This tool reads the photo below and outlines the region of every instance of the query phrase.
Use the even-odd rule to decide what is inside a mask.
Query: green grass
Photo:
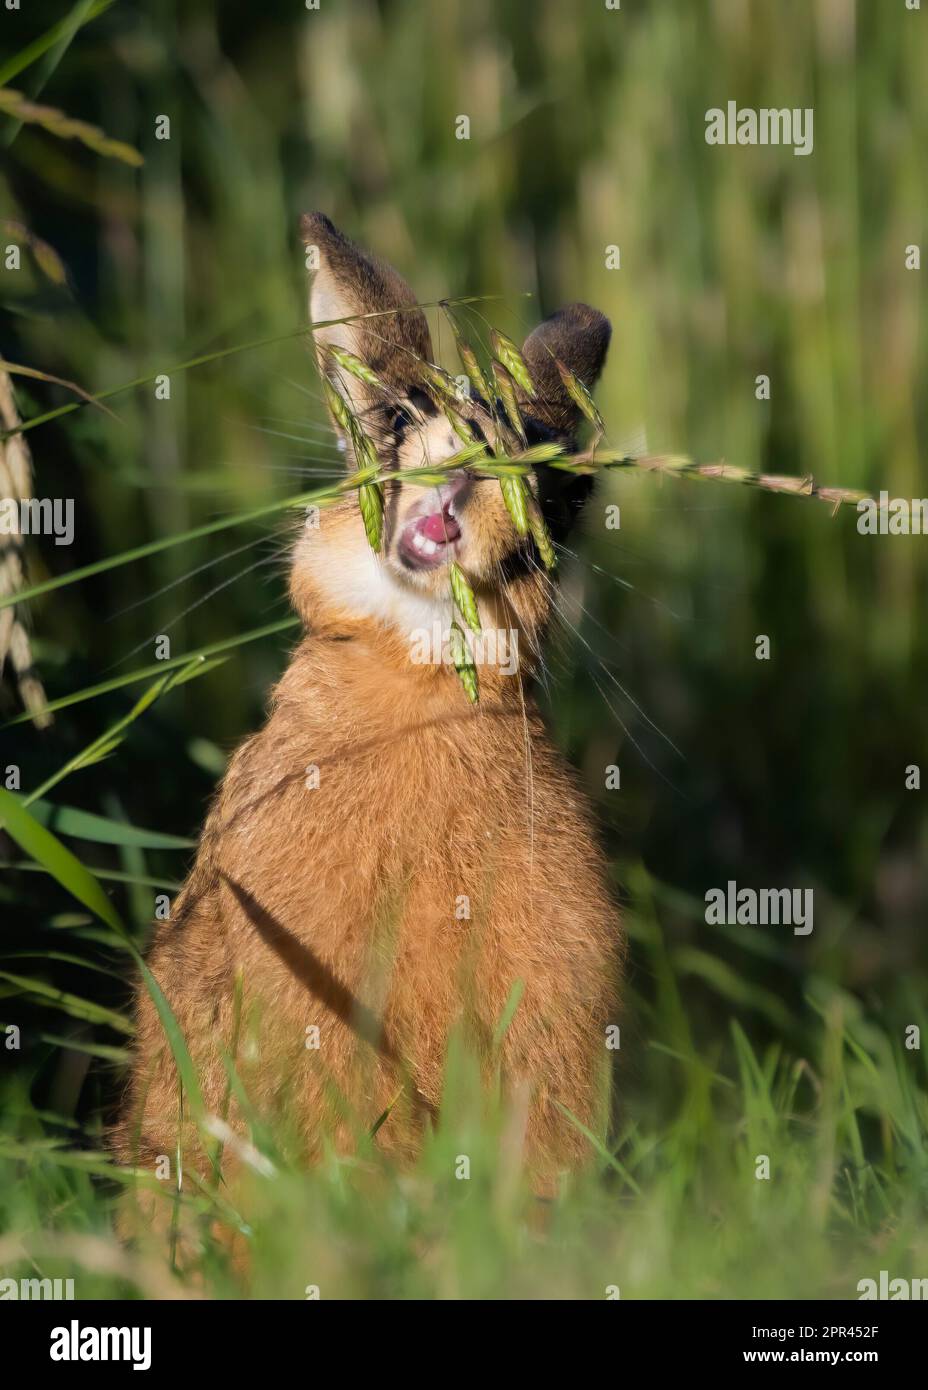
[[[619,1069],[617,1134],[609,1148],[591,1141],[589,1170],[566,1180],[557,1202],[539,1204],[520,1169],[506,1107],[480,1090],[471,1061],[455,1046],[450,1057],[441,1120],[413,1170],[397,1171],[362,1134],[356,1152],[306,1172],[294,1159],[291,1138],[255,1113],[247,1136],[262,1159],[232,1191],[187,1183],[180,1200],[202,1228],[203,1248],[193,1267],[176,1276],[180,1288],[223,1296],[302,1298],[311,1284],[326,1298],[603,1298],[617,1285],[623,1298],[854,1298],[857,1281],[889,1268],[894,1277],[918,1277],[928,1258],[925,1067],[920,1053],[905,1051],[900,1020],[872,1013],[819,977],[807,979],[808,999],[793,1024],[796,1045],[753,1046],[738,1018],[750,1023],[753,1002],[743,993],[709,1052],[695,1049],[684,999],[690,977],[687,960],[674,960],[654,910],[656,885],[639,872],[627,915],[637,972],[653,981],[653,998],[631,995]],[[98,1148],[79,1146],[67,1119],[34,1111],[26,1088],[10,1090],[0,1153],[0,1206],[7,1274],[76,1277],[79,1297],[165,1296],[175,1283],[166,1251],[126,1261],[110,1232],[110,1207],[130,1176],[116,1171]],[[231,1267],[216,1225],[245,1233],[250,1265],[247,1277]],[[169,1205],[177,1199],[173,1178],[157,1185],[148,1173],[141,1180]],[[182,1043],[166,1013],[170,1042],[194,1092]],[[29,1258],[10,1261],[11,1233],[21,1237]],[[664,1044],[647,1038],[642,1024],[659,1017]],[[63,1233],[95,1237],[76,1252]],[[769,1159],[769,1181],[756,1176],[761,1155]],[[469,1177],[459,1177],[462,1155],[469,1160]],[[98,1068],[119,1067],[103,1052]]]
[[[71,550],[31,542],[25,612],[56,724],[40,735],[5,687],[0,765],[8,832],[0,849],[0,1025],[19,1025],[21,1048],[0,1047],[0,1273],[76,1276],[79,1295],[168,1295],[178,1279],[166,1257],[130,1258],[112,1237],[111,1208],[127,1177],[113,1172],[100,1137],[124,1082],[129,987],[159,893],[181,880],[210,795],[234,743],[255,727],[295,634],[285,595],[288,501],[330,486],[340,469],[305,346],[305,273],[297,217],[316,206],[405,272],[422,301],[496,295],[458,310],[467,337],[486,346],[490,322],[518,343],[543,312],[585,298],[613,319],[615,339],[597,399],[613,449],[644,426],[649,451],[907,498],[923,494],[928,441],[924,273],[904,269],[904,247],[927,243],[928,16],[896,4],[684,0],[577,9],[556,0],[448,0],[439,7],[359,0],[320,10],[165,0],[146,7],[82,0],[67,14],[5,13],[0,81],[142,152],[141,170],[27,122],[1,117],[0,244],[23,247],[22,271],[0,270],[0,358],[100,395],[116,419],[41,376],[14,376],[40,496],[74,497],[78,525]],[[905,789],[905,768],[926,765],[926,538],[858,536],[853,510],[701,480],[617,470],[606,475],[562,563],[565,621],[553,635],[544,709],[597,807],[631,941],[611,1143],[543,1209],[514,1170],[506,1116],[478,1094],[467,1058],[452,1057],[441,1126],[413,1172],[393,1172],[365,1140],[356,1155],[305,1173],[271,1117],[256,1117],[251,1140],[276,1166],[233,1194],[183,1192],[183,1204],[248,1225],[254,1296],[445,1297],[678,1297],[854,1297],[861,1277],[928,1275],[926,1053],[904,1045],[913,1024],[925,1034],[928,825],[923,792]],[[815,106],[815,152],[705,146],[704,112],[732,97],[742,105]],[[703,894],[726,881],[815,888],[815,932],[706,926]],[[193,1290],[235,1295],[238,1279],[209,1235]],[[452,330],[430,310],[439,362],[455,367]],[[157,113],[171,113],[172,140],[153,139]],[[171,663],[156,662],[154,637],[171,634]],[[457,114],[471,115],[471,141],[453,139]],[[604,790],[604,767],[621,766],[621,791]],[[152,380],[171,374],[171,400],[156,400]],[[603,526],[606,504],[621,506],[621,531]],[[771,661],[754,660],[757,635],[771,637]],[[771,401],[755,399],[757,374],[771,376]],[[770,1181],[755,1178],[757,1155],[770,1156]],[[622,269],[606,269],[604,248],[616,244]],[[459,1154],[471,1158],[470,1180],[454,1177]]]

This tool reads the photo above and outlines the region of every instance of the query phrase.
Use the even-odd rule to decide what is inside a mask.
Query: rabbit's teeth
[[[462,535],[460,520],[446,503],[441,511],[418,516],[407,522],[402,532],[399,547],[400,555],[411,568],[439,568],[454,551],[454,547]]]

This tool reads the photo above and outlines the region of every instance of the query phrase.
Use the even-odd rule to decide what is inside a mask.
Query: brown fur
[[[480,705],[471,707],[452,668],[411,663],[408,627],[420,605],[444,604],[448,570],[407,574],[397,558],[396,537],[424,491],[398,481],[388,490],[386,544],[380,561],[371,560],[353,496],[323,512],[320,531],[304,535],[295,549],[291,589],[308,630],[274,692],[267,724],[236,751],[207,820],[195,864],[167,923],[158,925],[148,961],[184,1032],[209,1112],[219,1112],[228,1083],[221,1050],[232,1047],[234,979],[241,971],[245,1009],[236,1062],[252,1105],[261,1116],[280,1112],[298,1134],[309,1160],[319,1156],[327,1135],[344,1148],[401,1094],[376,1140],[400,1156],[414,1155],[423,1124],[438,1113],[448,1034],[459,1027],[490,1071],[492,1035],[516,980],[525,992],[501,1046],[502,1077],[529,1095],[525,1158],[539,1185],[581,1161],[589,1146],[557,1102],[595,1129],[602,1129],[606,1025],[614,1021],[621,938],[587,804],[544,728],[524,680],[533,665],[550,607],[550,581],[535,563],[499,569],[522,549],[493,480],[473,483],[462,497],[459,560],[476,588],[484,626],[516,627],[522,641],[518,675],[482,666]],[[138,1040],[125,1108],[112,1140],[120,1160],[148,1165],[177,1148],[178,1086],[175,1067],[148,992],[137,993]],[[397,274],[364,256],[317,214],[304,220],[304,236],[324,251],[310,306],[315,319],[390,307],[414,301]],[[546,394],[545,423],[573,423],[570,404],[547,369],[543,340],[592,384],[604,357],[609,325],[585,306],[577,306],[525,347]],[[377,333],[340,326],[316,335],[352,347],[401,395],[416,380],[412,354],[431,352],[425,320],[417,313],[379,319]],[[407,402],[416,429],[392,453],[398,470],[459,447],[444,425]],[[206,1174],[206,1157],[191,1132],[185,1161]],[[356,408],[371,409],[370,393],[352,381]],[[309,1025],[320,1027],[320,1050],[304,1046]],[[461,894],[470,898],[469,920],[455,917]],[[366,577],[373,564],[377,597],[367,601]],[[309,767],[318,767],[319,787],[306,787]],[[245,1128],[234,1100],[229,1122]]]

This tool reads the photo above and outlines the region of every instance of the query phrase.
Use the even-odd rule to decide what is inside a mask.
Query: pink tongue
[[[419,525],[419,531],[429,539],[439,544],[457,539],[460,534],[460,529],[455,519],[446,513],[434,513],[427,516]]]

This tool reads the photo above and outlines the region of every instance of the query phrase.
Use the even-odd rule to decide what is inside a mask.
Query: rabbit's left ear
[[[362,360],[388,388],[403,396],[420,380],[419,359],[431,360],[431,342],[427,322],[421,310],[408,308],[417,302],[409,286],[392,267],[368,255],[347,238],[323,213],[306,213],[301,219],[301,234],[306,247],[315,251],[317,266],[312,275],[309,304],[312,323],[366,313],[374,317],[317,329],[314,336],[321,371],[326,369],[325,348],[331,344],[346,349]],[[363,410],[374,390],[346,374],[343,388],[351,393],[355,407]]]
[[[605,315],[583,303],[574,303],[556,312],[538,326],[524,342],[522,353],[537,393],[532,401],[519,391],[520,406],[528,416],[534,416],[558,435],[570,436],[580,423],[581,413],[565,387],[557,367],[560,360],[591,393],[602,370],[611,338],[611,325]]]

